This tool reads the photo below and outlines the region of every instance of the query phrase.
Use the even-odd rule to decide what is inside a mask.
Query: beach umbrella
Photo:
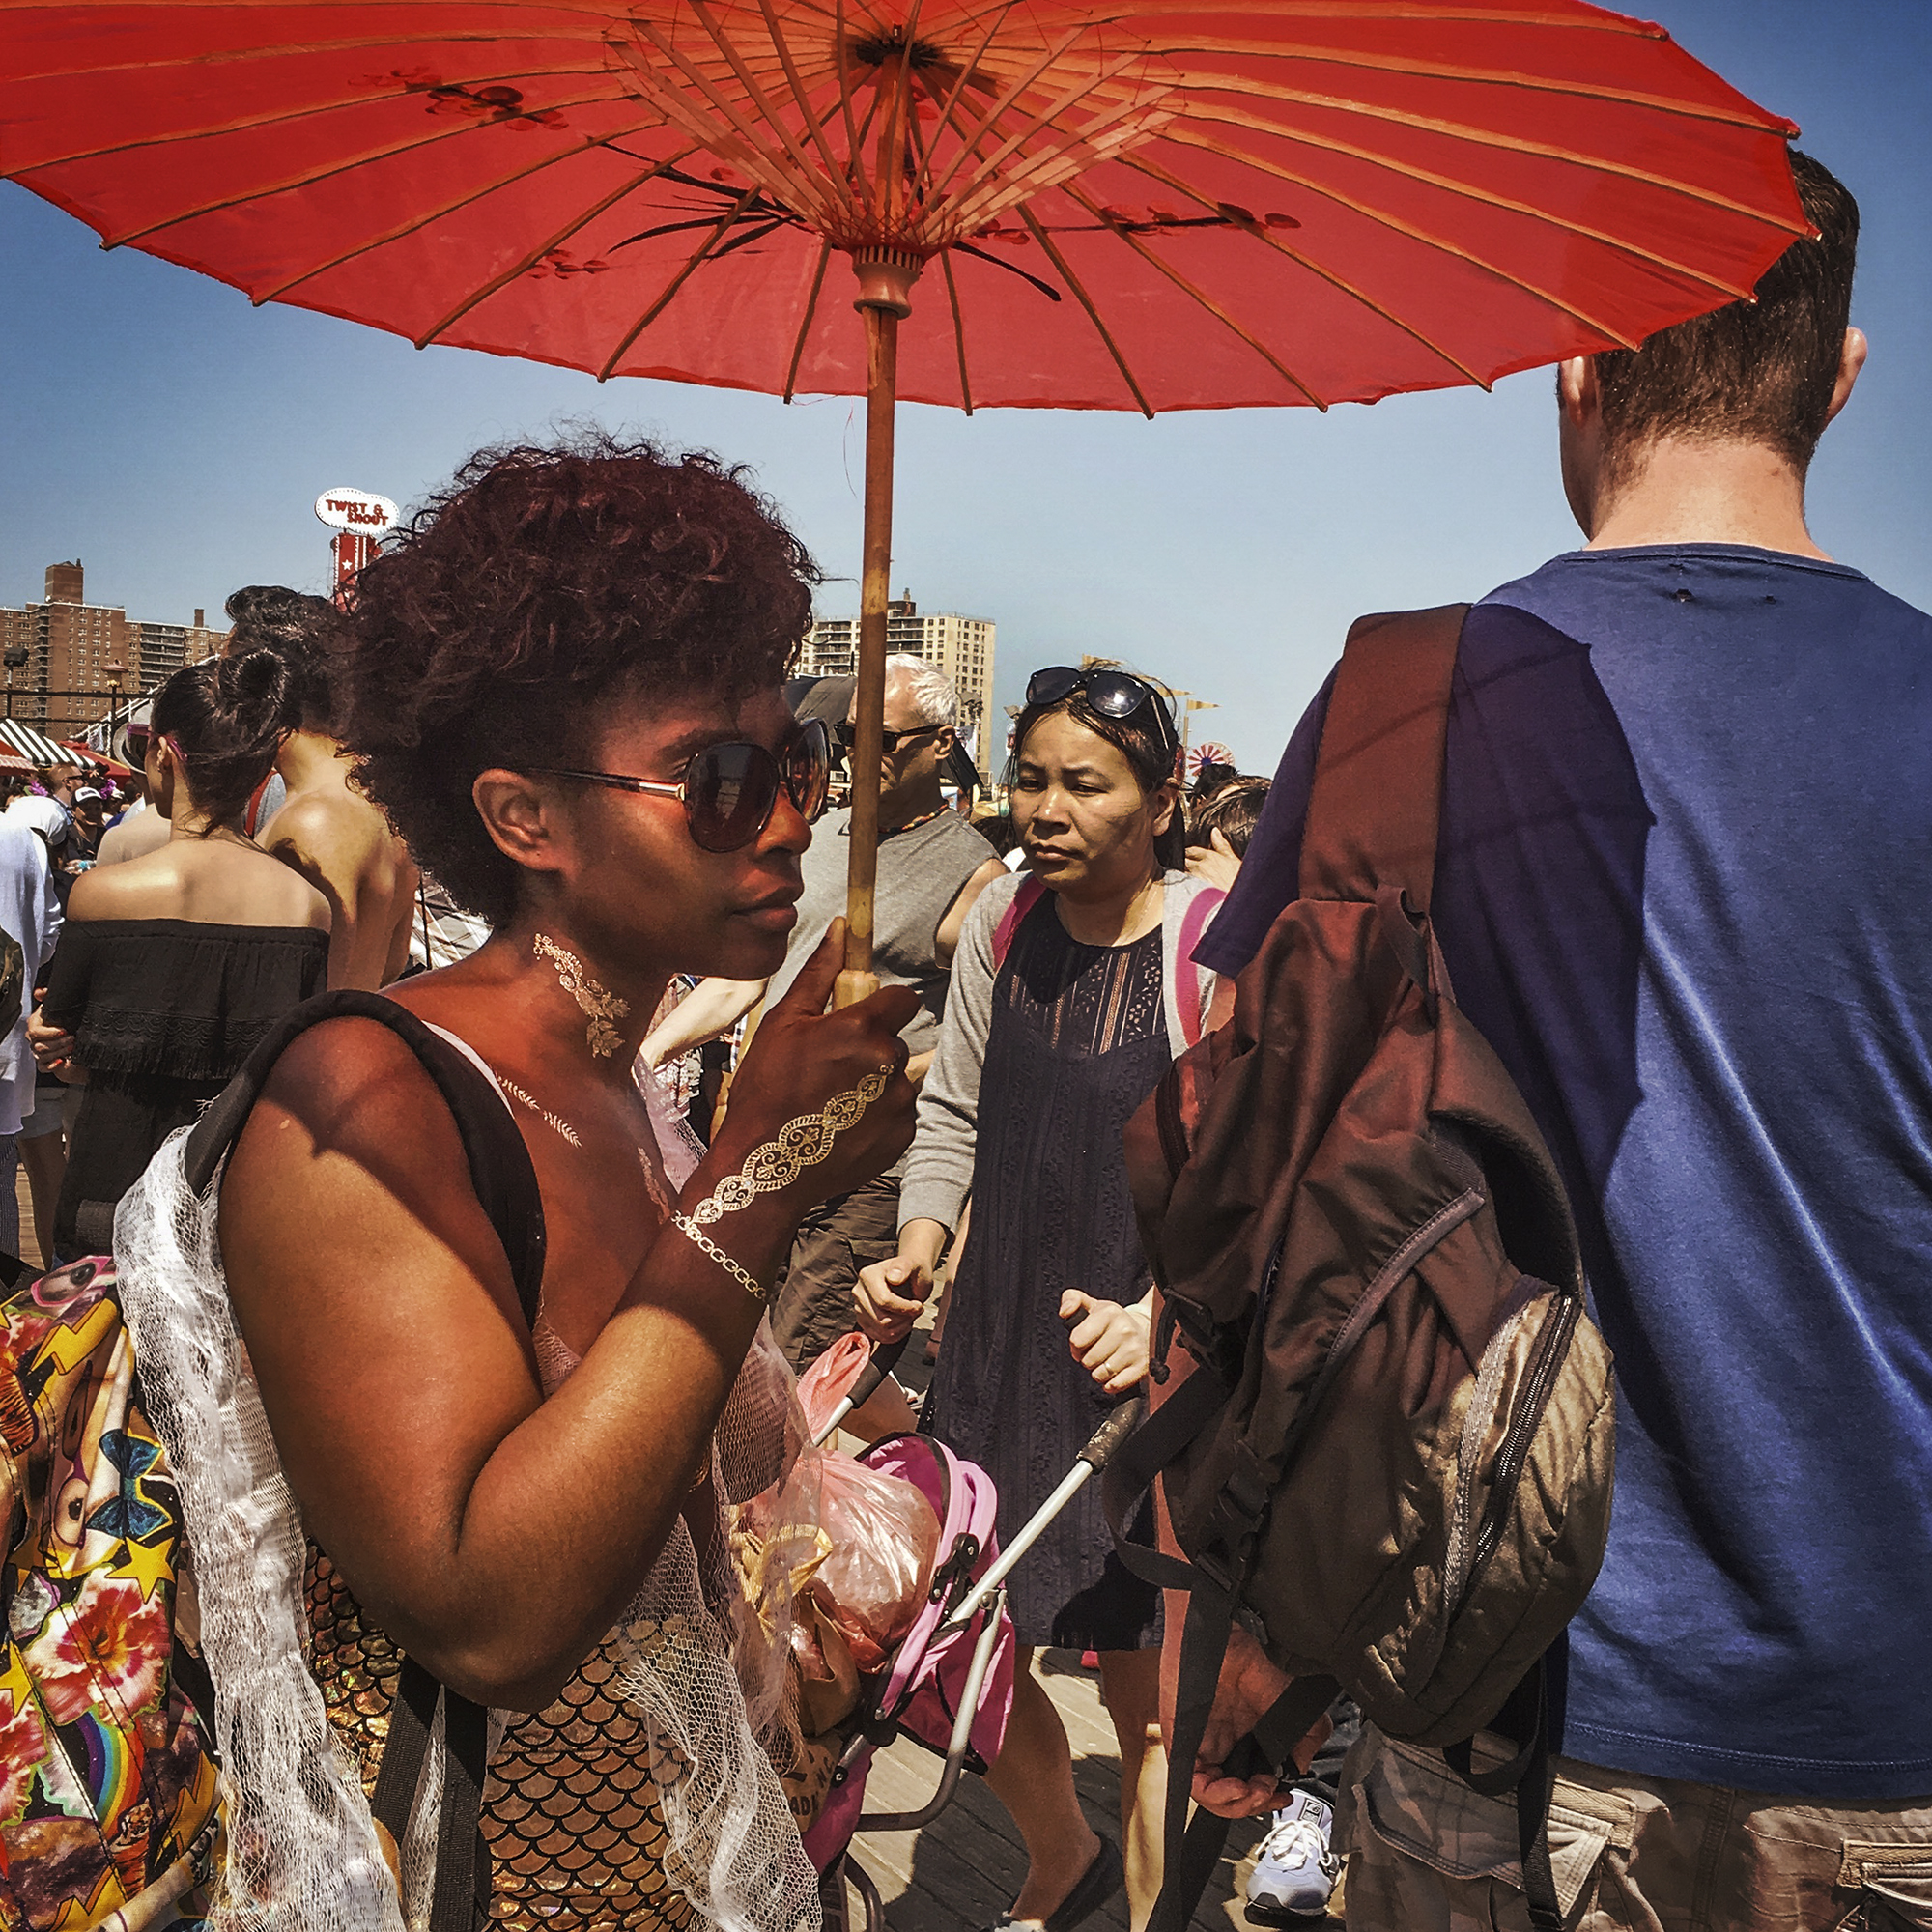
[[[90,223],[109,246],[133,245],[270,298],[347,317],[409,336],[584,369],[774,391],[866,394],[867,419],[847,997],[864,987],[869,958],[895,403],[1155,410],[1330,403],[1467,383],[1620,344],[1747,294],[1804,223],[1784,151],[1791,125],[1752,104],[1652,25],[1566,0],[0,0],[0,171]]]

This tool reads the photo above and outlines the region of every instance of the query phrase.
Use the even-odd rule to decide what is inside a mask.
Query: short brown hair
[[[1595,358],[1602,400],[1602,423],[1607,472],[1612,481],[1624,481],[1644,446],[1665,436],[1751,440],[1771,445],[1802,470],[1807,467],[1827,420],[1848,327],[1860,215],[1855,199],[1826,168],[1807,156],[1794,151],[1790,159],[1804,211],[1819,234],[1795,241],[1760,279],[1754,303],[1739,300],[1659,332],[1636,349],[1600,352]]]

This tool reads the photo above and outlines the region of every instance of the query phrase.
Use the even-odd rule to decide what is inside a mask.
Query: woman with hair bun
[[[154,698],[145,770],[152,800],[171,827],[168,843],[141,857],[86,874],[74,884],[44,1006],[35,1028],[37,1051],[68,1057],[85,1072],[86,1086],[55,1216],[52,1252],[63,1260],[111,1249],[115,1206],[170,1132],[195,1120],[281,1014],[325,986],[330,914],[325,897],[297,873],[253,844],[240,829],[249,800],[269,770],[291,718],[287,675],[273,654],[258,652],[187,666],[163,684]]]

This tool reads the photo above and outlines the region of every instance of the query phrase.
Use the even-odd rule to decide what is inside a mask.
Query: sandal
[[[1043,1920],[1044,1932],[1070,1932],[1124,1889],[1124,1866],[1117,1846],[1103,1837],[1090,1866],[1060,1905]],[[990,1932],[1015,1932],[1030,1922],[1016,1919],[1009,1914],[1003,1914]]]

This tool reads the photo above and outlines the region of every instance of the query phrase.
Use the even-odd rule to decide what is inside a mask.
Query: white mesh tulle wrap
[[[170,1136],[116,1213],[115,1251],[121,1295],[154,1425],[173,1463],[199,1600],[202,1652],[216,1688],[216,1732],[226,1808],[226,1880],[211,1923],[221,1932],[404,1932],[404,1922],[354,1762],[332,1729],[323,1698],[303,1662],[305,1540],[229,1303],[215,1240],[216,1205],[194,1197],[182,1172],[186,1128]]]
[[[355,1762],[336,1737],[305,1662],[304,1537],[230,1306],[217,1245],[218,1181],[204,1201],[190,1192],[182,1169],[186,1128],[172,1135],[121,1205],[115,1222],[116,1270],[153,1422],[173,1463],[199,1597],[202,1651],[216,1690],[216,1731],[227,1804],[228,1872],[211,1932],[418,1932],[426,1923],[441,1762],[440,1719],[403,1854],[406,1900],[400,1902],[380,1851]],[[817,1885],[768,1756],[753,1737],[725,1629],[750,1625],[728,1575],[714,1576],[708,1604],[691,1538],[681,1517],[620,1628],[627,1694],[647,1723],[668,1841],[667,1875],[705,1920],[726,1932],[816,1932]],[[718,1427],[717,1474],[735,1500],[778,1480],[788,1463],[787,1417],[797,1415],[789,1373],[762,1328]],[[697,1158],[687,1134],[654,1104],[667,1173],[679,1187]],[[769,1657],[746,1658],[751,1686],[771,1684]],[[758,1715],[782,1724],[774,1700]]]

